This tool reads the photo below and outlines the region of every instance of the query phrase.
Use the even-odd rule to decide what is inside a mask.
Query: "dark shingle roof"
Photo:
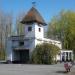
[[[36,8],[32,7],[30,10],[25,16],[21,22],[21,23],[25,24],[26,23],[30,23],[37,22],[39,24],[47,25],[46,24],[44,20],[40,14],[37,10]]]

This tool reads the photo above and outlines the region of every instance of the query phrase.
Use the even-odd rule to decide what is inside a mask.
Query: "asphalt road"
[[[23,64],[0,64],[0,75],[75,75],[75,71],[74,73],[75,70],[75,67],[72,68],[71,72],[67,73],[66,74],[65,70],[63,66],[63,62],[62,64],[50,65],[37,65]]]

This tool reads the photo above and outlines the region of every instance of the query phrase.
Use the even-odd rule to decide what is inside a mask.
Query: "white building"
[[[31,53],[36,46],[38,44],[45,43],[43,42],[55,44],[57,46],[61,49],[62,49],[62,43],[60,41],[48,39],[46,38],[44,38],[44,27],[46,24],[39,12],[33,7],[32,7],[28,13],[26,15],[21,22],[21,23],[25,25],[25,29],[24,27],[25,31],[25,35],[15,36],[13,36],[9,37],[7,41],[8,41],[7,46],[7,55],[6,60],[13,62],[23,62],[27,63],[29,61],[31,54]]]

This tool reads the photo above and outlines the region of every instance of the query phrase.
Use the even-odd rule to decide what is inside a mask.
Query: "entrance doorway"
[[[20,58],[19,56],[20,60],[20,63],[28,63],[29,59],[29,50],[25,50],[21,51],[20,49],[19,54]]]
[[[28,63],[29,61],[29,50],[15,50],[14,53],[14,61],[15,59],[14,63]]]

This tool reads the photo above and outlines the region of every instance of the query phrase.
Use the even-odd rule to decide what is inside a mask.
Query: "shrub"
[[[35,49],[33,50],[31,58],[31,62],[37,64],[51,64],[55,62],[54,59],[55,57],[56,59],[56,56],[60,49],[56,46],[52,44],[44,43],[43,44],[37,45]]]

